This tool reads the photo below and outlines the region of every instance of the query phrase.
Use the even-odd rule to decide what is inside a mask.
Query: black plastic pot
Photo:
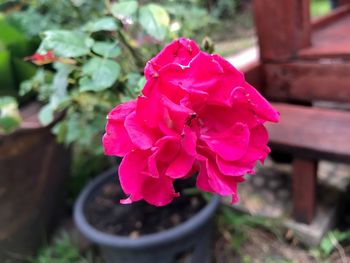
[[[205,263],[211,261],[211,243],[212,221],[213,216],[219,204],[220,197],[214,195],[209,203],[198,212],[195,216],[183,223],[171,229],[159,233],[144,235],[135,240],[127,237],[108,234],[100,231],[88,223],[85,215],[86,205],[104,183],[115,179],[116,173],[116,168],[107,171],[91,182],[80,195],[74,207],[74,216],[75,224],[83,235],[93,242],[98,245],[107,263],[169,263],[173,262],[178,258],[184,255],[190,255],[192,263]]]

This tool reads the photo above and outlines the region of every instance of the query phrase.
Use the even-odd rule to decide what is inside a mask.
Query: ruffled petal
[[[243,177],[233,177],[223,175],[219,170],[216,165],[215,161],[212,154],[207,152],[210,156],[203,156],[202,158],[200,172],[197,178],[197,186],[202,190],[210,192],[214,192],[223,196],[227,196],[231,195],[233,198],[233,200],[238,200],[237,193],[237,184],[245,180]]]
[[[250,132],[246,124],[240,123],[235,123],[230,129],[226,130],[221,133],[210,133],[202,134],[201,139],[206,142],[210,149],[216,153],[225,160],[231,161],[240,159],[246,152],[249,142],[249,136]]]
[[[268,140],[268,133],[266,129],[263,125],[260,125],[250,130],[250,140],[248,149],[246,155],[242,157],[242,162],[250,162],[260,160],[262,163],[270,152],[270,148],[267,146]]]
[[[137,102],[136,100],[132,100],[127,102],[126,102],[117,106],[107,115],[107,119],[109,120],[118,121],[125,121],[125,118],[134,111],[135,111]]]
[[[189,172],[191,170],[195,160],[195,158],[196,157],[187,155],[185,152],[181,151],[181,153],[177,156],[175,160],[171,162],[167,170],[166,171],[166,175],[171,178],[176,179],[186,177]]]
[[[213,59],[221,66],[223,72],[220,76],[219,80],[217,81],[216,85],[214,85],[208,90],[209,96],[207,103],[209,104],[226,106],[230,107],[232,103],[230,98],[233,90],[237,87],[241,86],[245,82],[243,74],[235,68],[228,62],[221,57],[217,55],[212,55]]]
[[[168,163],[169,163],[174,160],[181,149],[181,143],[180,136],[165,136],[156,142],[155,146],[157,149],[157,160],[161,162]]]
[[[201,159],[199,160],[200,166],[199,173],[198,173],[196,182],[196,186],[203,191],[208,192],[214,193],[215,192],[208,182],[208,175],[206,163],[206,159]]]
[[[166,175],[174,179],[186,177],[191,170],[195,161],[196,155],[196,134],[187,126],[185,126],[183,137],[181,140],[181,148],[178,152],[177,156],[170,162],[169,166],[166,171]]]
[[[146,126],[150,128],[154,128],[158,126],[161,120],[164,115],[164,107],[162,107],[161,103],[160,98],[156,93],[152,93],[150,97],[146,97],[142,96],[138,97],[136,110],[137,120],[139,123],[143,123]]]
[[[240,161],[227,161],[223,159],[219,156],[217,156],[216,161],[216,162],[221,173],[225,175],[234,176],[242,176],[248,173],[253,173],[253,169],[255,164],[255,160],[254,162],[249,162],[245,163]]]
[[[200,51],[198,45],[193,41],[189,39],[183,38],[179,38],[181,39],[175,40],[163,48],[161,52],[147,63],[144,72],[147,79],[154,77],[156,77],[159,70],[166,65],[172,63],[179,64],[185,66],[191,61],[194,56]]]
[[[124,192],[128,195],[129,200],[133,201],[137,201],[143,198],[142,188],[144,180],[149,176],[143,171],[147,170],[147,160],[151,153],[150,151],[139,150],[135,150],[126,154],[121,163],[119,167],[119,177],[121,186]],[[126,199],[122,202],[128,202]]]
[[[147,177],[144,182],[142,186],[143,192],[143,198],[149,203],[156,206],[164,206],[170,203],[174,198],[179,196],[179,193],[176,193],[173,186],[173,180],[165,176],[160,176],[159,178]]]
[[[130,151],[134,150],[135,146],[131,141],[128,134],[127,133],[122,122],[116,121],[107,121],[106,129],[106,133],[103,136],[102,141],[104,148],[104,152],[106,155],[110,155],[122,157]]]
[[[134,111],[133,113],[129,114],[125,121],[125,128],[133,144],[143,150],[148,149],[152,147],[154,143],[155,137],[151,130],[146,129],[137,121],[136,114]]]
[[[265,98],[253,87],[249,84],[250,83],[244,82],[244,87],[249,95],[250,99],[253,104],[255,108],[256,114],[266,121],[277,122],[279,121],[279,114]]]

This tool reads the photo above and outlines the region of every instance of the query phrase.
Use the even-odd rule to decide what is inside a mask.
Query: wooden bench
[[[320,108],[312,106],[319,100],[350,103],[350,3],[345,1],[342,5],[327,16],[316,21],[311,21],[309,12],[310,4],[308,0],[253,0],[254,15],[260,50],[260,63],[252,64],[244,69],[247,80],[259,88],[264,95],[271,101],[279,102],[274,104],[281,114],[281,120],[279,124],[269,125],[270,144],[273,149],[292,154],[293,158],[292,186],[293,190],[293,214],[296,220],[305,223],[311,223],[315,213],[317,173],[317,162],[322,159],[350,163],[350,112],[341,110]]]
[[[295,157],[293,161],[293,182],[292,186],[293,190],[294,215],[297,220],[304,222],[311,222],[315,211],[315,197],[317,173],[317,161],[320,160],[340,161],[350,163],[350,112],[328,109],[290,105],[282,103],[273,103],[281,114],[281,122],[277,125],[268,125],[270,140],[270,145],[273,149],[292,154]]]

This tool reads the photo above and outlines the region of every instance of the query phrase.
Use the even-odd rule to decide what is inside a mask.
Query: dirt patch
[[[234,244],[237,237],[226,231],[221,231],[217,233],[214,249],[214,263],[247,262],[251,263],[272,262],[301,262],[305,263],[318,262],[309,255],[308,251],[305,250],[296,245],[290,244],[276,238],[273,234],[258,228],[249,228],[245,227],[244,231],[247,239],[242,244],[239,248],[234,248]]]
[[[120,187],[115,182],[108,182],[99,189],[96,195],[91,198],[85,210],[88,222],[101,231],[107,233],[124,236],[128,236],[132,238],[137,238],[142,235],[160,232],[176,226],[189,219],[205,206],[205,200],[199,194],[190,196],[182,194],[180,198],[175,198],[172,203],[164,207],[156,207],[148,204],[142,201],[134,203],[130,205],[122,205],[118,202],[125,197]],[[175,186],[179,189],[186,189],[189,182],[183,181],[178,185]]]

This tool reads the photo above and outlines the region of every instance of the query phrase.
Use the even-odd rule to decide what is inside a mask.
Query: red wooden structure
[[[310,5],[309,0],[253,0],[254,15],[261,56],[259,65],[254,65],[246,69],[247,80],[260,87],[263,94],[270,100],[275,101],[275,105],[281,114],[281,120],[279,124],[269,126],[271,148],[293,154],[293,213],[296,220],[306,223],[311,223],[315,213],[317,173],[317,164],[320,159],[325,159],[350,163],[350,112],[332,109],[319,108],[314,106],[316,101],[350,102],[350,2],[343,0],[341,6],[328,15],[316,21],[311,22],[309,9]]]

